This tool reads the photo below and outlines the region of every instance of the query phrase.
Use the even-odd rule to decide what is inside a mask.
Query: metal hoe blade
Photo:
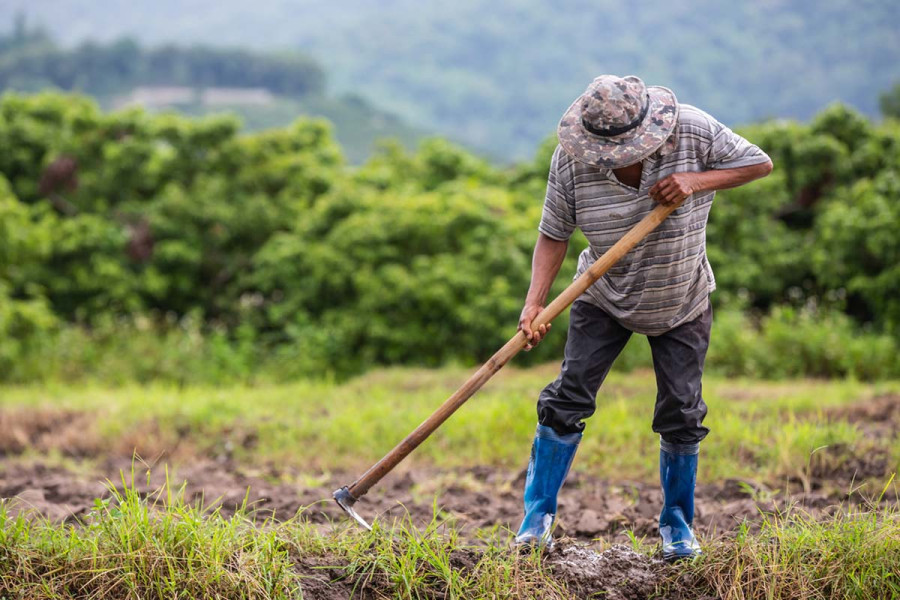
[[[370,532],[373,528],[355,511],[353,507],[357,500],[349,491],[348,487],[345,486],[333,492],[333,497],[338,505],[352,518],[361,526]]]

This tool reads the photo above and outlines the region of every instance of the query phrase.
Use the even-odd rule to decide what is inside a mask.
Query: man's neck
[[[642,174],[642,161],[640,162],[617,169],[612,169],[617,179],[622,183],[631,187],[639,188]]]

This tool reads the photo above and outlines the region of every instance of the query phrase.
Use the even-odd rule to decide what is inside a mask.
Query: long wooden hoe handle
[[[523,331],[519,331],[485,363],[431,415],[386,455],[369,469],[351,485],[336,491],[334,495],[339,504],[358,521],[368,528],[366,523],[352,511],[352,504],[363,495],[424,441],[514,356],[527,345],[527,339]],[[636,245],[680,206],[681,202],[669,205],[658,205],[594,263],[547,306],[542,310],[532,323],[532,329],[551,322]]]

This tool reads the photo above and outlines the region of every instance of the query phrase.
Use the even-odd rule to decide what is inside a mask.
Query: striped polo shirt
[[[580,228],[590,244],[579,257],[576,278],[655,207],[657,203],[647,194],[655,183],[674,173],[743,167],[769,161],[765,153],[702,110],[680,103],[673,150],[663,155],[658,152],[644,160],[639,189],[618,182],[612,170],[580,163],[557,146],[552,158],[545,201],[539,231],[554,240],[568,240],[576,226]],[[698,316],[707,308],[709,295],[717,286],[706,255],[706,224],[715,191],[693,194],[657,228],[638,244],[579,298],[600,307],[629,330],[646,335],[660,335]]]

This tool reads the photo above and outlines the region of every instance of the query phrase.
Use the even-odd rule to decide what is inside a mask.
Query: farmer
[[[668,88],[645,85],[639,77],[603,75],[595,79],[563,115],[558,128],[559,143],[552,157],[538,240],[534,251],[531,282],[519,324],[529,340],[526,350],[541,342],[551,325],[532,329],[531,323],[544,306],[549,289],[565,257],[570,236],[577,226],[590,242],[578,260],[578,276],[653,208],[654,204],[684,203],[582,295],[572,306],[565,353],[559,376],[541,391],[537,404],[538,424],[527,472],[524,496],[525,516],[515,540],[519,544],[552,545],[551,530],[557,508],[557,496],[569,469],[588,417],[595,412],[595,397],[610,368],[633,332],[648,336],[658,389],[651,429],[660,435],[660,472],[664,501],[659,521],[663,557],[671,561],[701,552],[692,531],[696,474],[700,443],[709,431],[702,423],[708,410],[701,396],[701,380],[713,315],[709,297],[716,283],[705,253],[705,227],[716,190],[733,188],[770,174],[773,165],[765,153],[702,110],[679,102]]]

